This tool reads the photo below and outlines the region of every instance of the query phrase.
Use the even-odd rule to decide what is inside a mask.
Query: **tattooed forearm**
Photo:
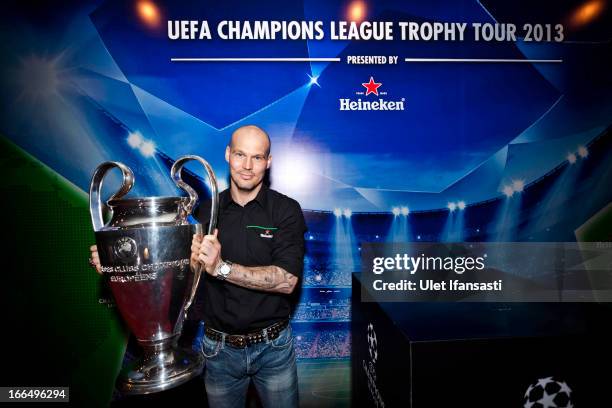
[[[288,294],[292,293],[299,279],[294,275],[277,266],[269,266],[247,267],[234,263],[232,266],[232,271],[226,280],[240,286],[252,289],[270,292],[274,292]]]

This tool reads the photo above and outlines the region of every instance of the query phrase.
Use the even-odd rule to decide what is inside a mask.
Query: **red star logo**
[[[366,96],[370,94],[371,93],[373,93],[378,96],[379,95],[378,90],[379,87],[382,86],[382,83],[376,83],[373,78],[374,77],[370,77],[370,79],[368,83],[362,83],[362,87],[363,86],[367,89]]]

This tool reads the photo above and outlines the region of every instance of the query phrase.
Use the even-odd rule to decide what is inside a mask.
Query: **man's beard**
[[[241,184],[240,181],[242,180],[237,180],[237,178],[232,177],[232,180],[238,189],[239,190],[246,193],[251,192],[257,188],[263,181],[263,179],[262,179],[257,182],[253,184],[249,183],[247,184]]]

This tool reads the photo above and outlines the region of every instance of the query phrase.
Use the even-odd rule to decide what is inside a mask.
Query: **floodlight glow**
[[[407,216],[409,213],[409,208],[405,206],[403,207],[401,207],[401,214],[405,216]]]
[[[298,152],[294,150],[290,150],[287,146],[276,147],[275,152],[277,159],[271,169],[271,174],[275,184],[279,190],[288,194],[300,192],[302,194],[311,191],[314,185],[315,175],[319,172],[318,164],[313,156],[302,151]]]
[[[570,164],[574,164],[577,160],[577,158],[576,154],[572,153],[569,153],[566,158]]]
[[[581,158],[585,158],[587,157],[589,153],[587,148],[583,146],[579,146],[578,150],[578,154]]]
[[[466,205],[465,201],[459,201],[457,204],[457,208],[460,210],[464,210],[466,206]]]
[[[159,25],[161,18],[160,11],[154,3],[150,1],[143,0],[137,3],[137,11],[138,15],[144,23],[150,26],[155,27]]]
[[[395,216],[399,216],[401,211],[399,207],[393,207],[392,210],[393,215]]]
[[[335,208],[333,212],[336,217],[340,217],[342,214],[342,210],[339,208]]]
[[[514,193],[515,192],[512,186],[508,185],[506,185],[503,189],[502,191],[508,198],[512,196]]]
[[[146,157],[152,157],[155,153],[155,148],[156,148],[154,143],[150,141],[145,141],[147,142],[143,142],[140,146],[139,149],[142,155]]]
[[[350,218],[352,214],[352,213],[351,209],[347,208],[343,210],[343,215],[348,218]]]
[[[456,207],[457,209],[457,204],[453,202],[449,202],[447,205],[447,207],[451,212],[455,211]]]
[[[143,138],[139,131],[135,131],[137,132],[130,133],[128,136],[127,141],[131,148],[138,148],[143,142]]]
[[[366,12],[366,6],[364,2],[357,0],[351,4],[350,3],[348,12],[350,21],[354,21],[358,22],[362,21],[365,16]]]
[[[604,11],[605,7],[605,0],[589,0],[577,7],[572,13],[570,17],[569,21],[573,28],[578,28],[590,23],[594,20]]]
[[[522,192],[524,188],[524,180],[513,180],[512,185],[513,190],[516,192]]]

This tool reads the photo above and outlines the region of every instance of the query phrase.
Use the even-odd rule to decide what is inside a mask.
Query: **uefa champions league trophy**
[[[202,227],[190,215],[198,199],[196,191],[181,179],[181,170],[185,163],[192,160],[198,161],[207,169],[212,195],[212,201],[208,234],[212,233],[215,227],[219,201],[216,179],[211,166],[199,156],[183,156],[172,165],[171,176],[178,187],[186,191],[190,197],[166,197],[122,198],[134,185],[133,171],[120,162],[104,162],[96,169],[90,184],[90,211],[103,274],[107,279],[121,316],[144,350],[143,357],[120,372],[117,383],[120,390],[127,394],[146,394],[165,390],[179,385],[200,374],[204,365],[203,357],[194,351],[178,348],[177,343],[187,311],[194,298],[201,274],[201,264],[194,268],[190,267],[191,244],[193,233],[202,234]],[[123,183],[118,191],[106,202],[113,215],[108,222],[104,223],[100,193],[104,176],[111,168],[119,168],[123,174]]]

